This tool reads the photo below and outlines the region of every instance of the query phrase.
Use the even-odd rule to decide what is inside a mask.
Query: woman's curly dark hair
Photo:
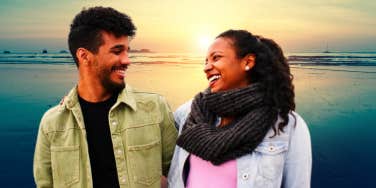
[[[260,36],[253,35],[249,32],[245,30],[229,30],[220,34],[215,38],[226,38],[231,40],[236,52],[237,58],[243,58],[249,54],[255,54],[255,66],[248,72],[250,83],[260,83],[265,86],[266,92],[265,102],[276,110],[282,119],[278,126],[278,131],[273,125],[273,129],[277,135],[281,130],[283,133],[283,128],[288,124],[289,120],[288,114],[295,109],[294,92],[294,87],[292,83],[293,78],[287,60],[284,56],[281,48],[277,43],[270,39],[264,38]],[[275,123],[279,117],[275,117]]]

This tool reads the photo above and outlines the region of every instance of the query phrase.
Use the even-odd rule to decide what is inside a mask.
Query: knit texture
[[[203,159],[211,162],[215,165],[219,165],[229,160],[235,159],[251,152],[260,144],[270,128],[274,125],[278,116],[278,111],[265,102],[265,88],[260,84],[252,84],[244,88],[220,92],[211,93],[208,89],[196,95],[192,102],[191,111],[183,127],[182,132],[177,141],[177,145]],[[224,127],[215,127],[215,121],[217,117],[232,117],[236,119]]]

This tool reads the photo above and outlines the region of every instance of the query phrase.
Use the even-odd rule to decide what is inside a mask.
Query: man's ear
[[[91,58],[92,54],[89,50],[88,50],[84,48],[78,48],[76,52],[76,56],[79,62],[79,65],[84,65],[84,66],[88,65],[92,57]]]
[[[248,71],[253,68],[255,64],[255,60],[256,58],[254,54],[249,54],[243,58],[243,63],[244,61],[243,66],[245,67],[243,67],[245,71]]]

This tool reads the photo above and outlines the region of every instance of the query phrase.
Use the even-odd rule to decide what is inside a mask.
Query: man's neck
[[[90,83],[79,81],[77,88],[78,94],[81,98],[89,102],[93,102],[93,103],[97,102],[101,102],[106,100],[110,98],[113,94],[113,93],[107,90],[99,83]]]

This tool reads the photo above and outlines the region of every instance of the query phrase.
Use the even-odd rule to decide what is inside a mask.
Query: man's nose
[[[121,56],[121,64],[126,64],[127,65],[131,63],[129,58],[128,53],[125,53],[125,54]]]

